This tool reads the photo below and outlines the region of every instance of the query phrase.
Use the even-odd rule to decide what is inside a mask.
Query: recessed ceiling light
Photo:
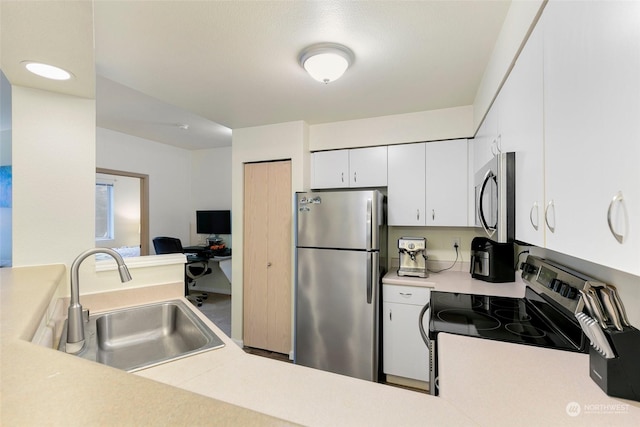
[[[39,76],[55,80],[67,80],[73,77],[71,73],[63,69],[47,64],[29,61],[23,61],[24,64],[27,70]]]
[[[325,84],[336,80],[342,76],[349,66],[353,63],[354,55],[352,51],[345,46],[334,43],[320,43],[308,47],[302,51],[299,57],[299,61],[302,67],[316,80],[325,83]]]

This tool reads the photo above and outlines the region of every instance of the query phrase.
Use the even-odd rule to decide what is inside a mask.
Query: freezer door
[[[295,346],[294,361],[298,364],[371,381],[377,381],[378,367],[378,317],[379,291],[378,254],[358,251],[298,248],[297,252],[298,262],[296,290]]]
[[[296,246],[301,247],[312,247],[375,250],[380,249],[379,237],[380,229],[384,222],[383,213],[383,196],[378,190],[367,191],[314,192],[296,193],[297,229],[297,237]]]

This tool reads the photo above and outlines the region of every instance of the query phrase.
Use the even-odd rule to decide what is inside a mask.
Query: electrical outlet
[[[456,247],[460,248],[460,241],[461,241],[460,237],[454,237],[452,240],[452,247]]]

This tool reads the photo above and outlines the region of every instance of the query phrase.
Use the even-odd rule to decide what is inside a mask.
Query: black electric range
[[[579,292],[591,279],[557,264],[530,255],[523,265],[522,277],[527,285],[524,298],[517,298],[432,291],[430,301],[431,315],[429,325],[429,335],[431,383],[431,394],[438,394],[437,357],[437,334],[446,333],[575,352],[588,352],[589,343],[574,315],[579,302]]]

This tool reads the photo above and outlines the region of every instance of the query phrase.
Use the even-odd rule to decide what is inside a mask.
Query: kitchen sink
[[[181,300],[172,300],[167,302],[156,303],[116,310],[90,316],[85,326],[86,343],[77,356],[131,372],[224,346],[223,341]],[[67,336],[66,332],[67,326],[66,321],[58,350],[65,351]]]

